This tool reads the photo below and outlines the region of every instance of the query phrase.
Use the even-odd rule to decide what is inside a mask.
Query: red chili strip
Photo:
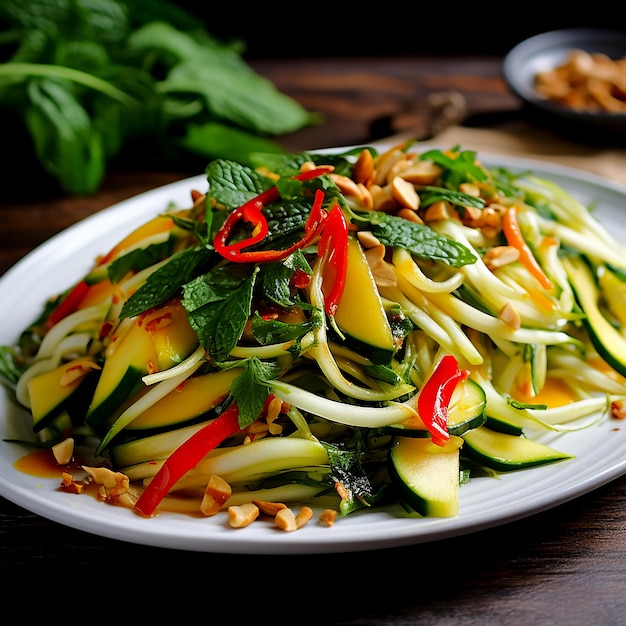
[[[286,250],[253,252],[242,252],[242,250],[263,240],[268,232],[268,224],[262,212],[263,207],[272,202],[276,201],[280,196],[278,188],[273,186],[231,212],[214,237],[214,247],[221,256],[233,262],[265,262],[282,260],[294,251],[310,243],[308,235],[313,226],[310,216],[305,227],[305,236],[298,242]],[[235,227],[241,220],[253,225],[252,235],[248,238],[231,244],[227,243]],[[330,166],[321,166],[295,176],[294,178],[301,181],[306,181],[331,171]]]
[[[433,443],[442,446],[450,439],[448,428],[448,410],[451,397],[457,384],[467,378],[469,374],[468,370],[461,370],[455,357],[451,355],[446,355],[441,360],[430,377],[419,392],[417,403],[418,414],[431,434]]]
[[[328,218],[322,232],[318,246],[318,256],[323,263],[322,280],[322,291],[324,295],[324,304],[327,315],[331,317],[335,316],[339,302],[344,291],[347,269],[348,235],[348,226],[343,211],[336,203],[329,213]]]
[[[83,279],[73,287],[53,311],[49,315],[45,323],[45,328],[48,330],[60,321],[77,310],[80,303],[89,290],[89,286]]]
[[[167,459],[136,502],[135,507],[136,511],[146,516],[151,516],[162,500],[166,496],[177,481],[188,471],[195,467],[206,454],[215,448],[227,438],[240,430],[238,419],[239,415],[238,405],[232,405],[219,416],[194,434],[175,450]]]
[[[229,246],[219,249],[216,244],[216,248],[220,254],[229,260],[235,262],[244,263],[260,263],[284,260],[286,258],[296,250],[304,248],[311,244],[320,233],[327,219],[328,214],[323,208],[324,192],[317,189],[312,207],[304,228],[305,233],[303,237],[288,248],[280,250],[242,251],[240,247],[233,248]],[[245,245],[249,245],[250,240],[246,240]]]

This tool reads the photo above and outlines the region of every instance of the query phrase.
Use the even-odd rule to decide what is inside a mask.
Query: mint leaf
[[[223,289],[223,298],[219,294],[225,283],[214,284],[215,274],[210,274],[195,280],[184,288],[182,303],[188,313],[189,321],[198,335],[200,343],[207,351],[213,362],[226,361],[242,335],[251,311],[252,296],[258,270],[257,267],[245,281],[235,288]]]
[[[260,344],[265,345],[286,342],[295,339],[299,339],[307,333],[315,328],[315,324],[312,320],[298,324],[281,322],[282,321],[271,319],[267,320],[260,316],[257,311],[252,319],[252,331],[255,338]]]
[[[467,150],[461,152],[455,147],[452,151],[454,156],[449,155],[438,149],[427,151],[420,155],[420,160],[429,160],[439,165],[445,169],[442,178],[446,186],[452,189],[458,189],[459,185],[465,182],[481,182],[487,180],[488,175],[485,171],[476,161],[476,152]]]
[[[393,216],[380,213],[376,215],[376,222],[371,222],[370,229],[377,239],[385,245],[397,248],[403,248],[419,257],[443,262],[453,267],[460,267],[475,263],[476,258],[469,249],[462,244],[435,232],[430,227]]]
[[[230,160],[218,159],[210,163],[206,169],[207,180],[209,185],[210,194],[217,204],[227,208],[234,208],[240,206],[274,185],[274,181],[252,169]]]

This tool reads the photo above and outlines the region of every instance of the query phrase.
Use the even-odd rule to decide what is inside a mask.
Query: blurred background
[[[368,142],[414,126],[425,114],[413,110],[435,92],[458,90],[475,113],[509,110],[519,104],[502,82],[502,59],[519,42],[534,35],[558,29],[589,27],[615,28],[615,16],[608,11],[562,11],[555,16],[536,0],[515,4],[425,2],[367,6],[363,3],[289,4],[201,3],[183,0],[0,0],[0,129],[12,155],[3,172],[17,198],[27,192],[62,190],[74,195],[97,192],[110,168],[172,169],[181,173],[202,171],[208,161],[219,156],[243,162],[252,151],[297,150]],[[37,171],[41,184],[34,189],[24,184]],[[205,45],[211,38],[226,45]]]
[[[359,3],[294,4],[272,5],[271,12],[264,3],[239,9],[216,7],[214,3],[201,3],[186,0],[176,3],[198,17],[212,34],[223,40],[239,39],[245,43],[245,56],[249,59],[275,57],[314,57],[404,55],[504,55],[519,42],[533,35],[552,30],[583,27],[622,28],[622,22],[610,10],[574,10],[573,5],[563,5],[563,10],[548,14],[546,2],[490,3],[465,3],[455,6],[446,2],[399,3],[369,7]]]

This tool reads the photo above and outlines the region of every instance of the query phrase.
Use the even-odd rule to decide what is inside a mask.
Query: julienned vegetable
[[[254,168],[221,158],[206,167],[208,191],[191,190],[191,205],[158,214],[102,255],[84,277],[50,302],[16,342],[0,352],[1,374],[15,386],[16,400],[32,413],[33,437],[48,445],[70,437],[92,450],[100,472],[87,471],[92,480],[110,470],[101,487],[109,503],[129,504],[145,517],[175,509],[206,515],[246,503],[250,521],[257,516],[249,507],[315,505],[345,516],[357,510],[396,505],[396,513],[448,517],[459,514],[459,495],[465,482],[569,459],[566,434],[624,414],[626,369],[613,344],[622,333],[626,300],[625,248],[567,192],[530,174],[485,169],[473,152],[456,148],[419,153],[407,142],[380,154],[370,147],[358,147],[342,153],[256,154]],[[541,433],[564,433],[558,449],[541,441]],[[403,195],[394,194],[394,176],[404,180]]]

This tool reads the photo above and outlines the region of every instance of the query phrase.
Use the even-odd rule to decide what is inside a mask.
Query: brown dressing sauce
[[[68,465],[59,465],[50,449],[38,449],[28,453],[16,461],[13,466],[20,472],[30,475],[43,478],[61,478],[63,472],[72,473],[78,471],[83,472],[79,458],[73,458]]]

